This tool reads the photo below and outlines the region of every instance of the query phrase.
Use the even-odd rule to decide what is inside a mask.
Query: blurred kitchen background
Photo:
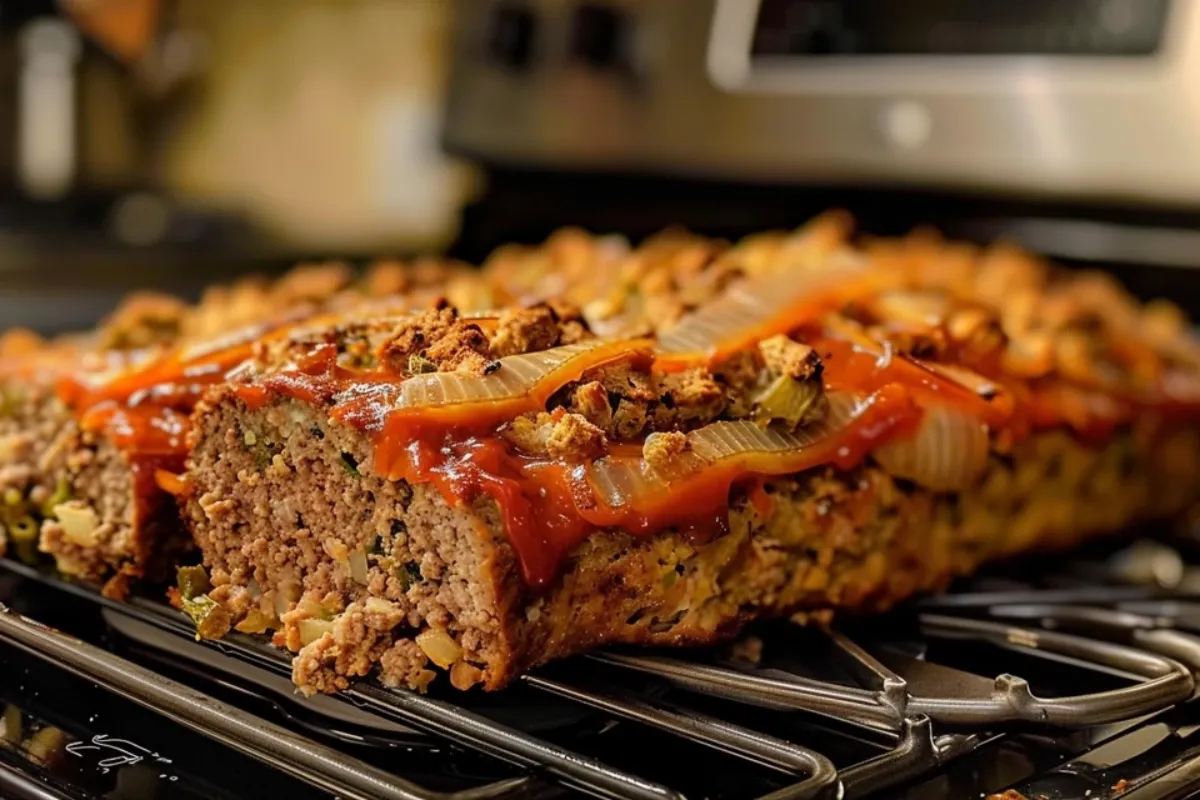
[[[794,226],[830,206],[848,208],[872,234],[900,234],[923,222],[978,240],[1007,235],[1062,259],[1110,267],[1143,295],[1172,295],[1196,315],[1200,229],[1200,80],[1200,4],[1189,0],[342,0],[0,0],[0,327],[25,324],[48,331],[87,326],[130,288],[154,288],[194,296],[205,283],[249,270],[276,271],[303,259],[449,253],[476,262],[504,241],[537,241],[562,224],[641,237],[674,223],[729,238],[762,228]]]

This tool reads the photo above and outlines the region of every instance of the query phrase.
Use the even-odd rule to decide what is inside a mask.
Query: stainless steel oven
[[[452,147],[493,160],[553,167],[628,168],[664,173],[789,183],[894,181],[912,185],[982,189],[1029,195],[1151,202],[1195,208],[1200,199],[1200,5],[1180,0],[665,0],[649,3],[491,0],[463,4],[445,138]]]

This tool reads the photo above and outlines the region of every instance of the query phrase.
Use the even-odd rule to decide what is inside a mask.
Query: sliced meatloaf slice
[[[384,683],[422,688],[443,669],[454,686],[499,688],[534,665],[608,643],[701,644],[728,637],[752,619],[789,613],[880,610],[1008,554],[1066,547],[1142,519],[1168,518],[1195,502],[1200,481],[1200,447],[1193,415],[1164,426],[1161,413],[1102,424],[1074,405],[1108,407],[1099,396],[1066,387],[1034,403],[1032,386],[1000,390],[957,364],[924,365],[875,345],[861,321],[835,314],[819,332],[771,336],[713,365],[660,365],[644,340],[615,343],[594,339],[571,315],[544,305],[474,321],[444,305],[369,332],[338,325],[276,344],[236,380],[211,389],[194,414],[183,513],[210,572],[211,589],[195,609],[222,609],[200,632],[275,632],[275,641],[295,652],[294,680],[305,691],[334,691],[377,668]],[[934,412],[951,399],[988,417],[1019,394],[1037,423],[1009,409],[990,439],[978,423],[948,447],[969,447],[951,490],[929,477],[942,449],[911,460],[881,448],[851,453],[910,412],[952,427],[959,418]],[[747,427],[768,437],[781,429],[818,450],[830,441],[827,457],[787,468],[752,453],[729,470],[715,459],[696,469],[714,480],[697,483],[684,467],[702,458],[696,435]],[[859,412],[880,412],[842,439],[805,436],[833,422],[836,394],[854,380],[879,389]],[[661,481],[661,495],[634,509],[636,488],[610,479],[607,494],[597,488],[598,464],[641,463],[633,483]],[[504,387],[540,358],[554,358],[556,381],[505,406]],[[911,381],[921,411],[883,401],[894,381]],[[456,412],[447,401],[485,384],[487,399]],[[561,366],[578,353],[607,354],[570,373]]]
[[[72,412],[57,398],[52,377],[53,365],[61,359],[53,345],[28,332],[12,331],[0,337],[0,551],[14,551],[28,560],[35,556],[40,522],[56,498],[56,481],[43,456],[68,447],[74,424]],[[73,361],[74,355],[62,353],[61,357]]]
[[[701,644],[731,635],[751,619],[807,611],[884,609],[919,591],[935,590],[988,560],[1020,552],[1068,547],[1091,535],[1114,532],[1139,519],[1172,516],[1194,500],[1200,480],[1200,442],[1194,430],[1179,430],[1149,446],[1126,434],[1095,450],[1058,431],[1027,438],[1008,457],[993,456],[977,485],[957,495],[924,491],[869,464],[850,471],[822,468],[733,493],[727,533],[707,539],[669,530],[646,536],[597,527],[567,554],[560,570],[544,588],[529,588],[494,497],[480,491],[471,502],[453,503],[434,487],[387,479],[373,473],[371,437],[330,420],[325,408],[280,395],[250,409],[231,386],[212,393],[198,411],[189,474],[193,486],[183,510],[212,575],[212,597],[227,608],[241,631],[260,632],[278,627],[276,641],[295,651],[294,680],[305,691],[334,691],[377,668],[385,684],[424,687],[441,668],[459,689],[478,683],[496,689],[534,665],[607,643]]]
[[[172,496],[161,486],[184,468],[187,417],[202,386],[223,376],[208,369],[192,375],[188,368],[219,352],[247,349],[260,335],[334,309],[344,313],[366,305],[386,309],[407,300],[394,290],[407,287],[425,302],[433,300],[440,279],[463,274],[461,267],[425,263],[410,275],[397,263],[373,267],[360,284],[343,264],[302,265],[274,282],[251,277],[227,287],[215,287],[194,307],[172,298],[146,293],[130,296],[97,330],[86,337],[37,346],[12,339],[0,359],[5,401],[0,409],[0,490],[12,489],[0,520],[8,533],[25,537],[32,520],[38,550],[53,557],[61,573],[92,581],[106,581],[109,592],[121,595],[129,578],[164,578],[181,553],[192,546]],[[236,367],[243,355],[222,366]]]
[[[0,488],[5,500],[0,517],[0,526],[19,557],[33,561],[38,550],[54,555],[60,570],[69,575],[98,580],[130,564],[126,571],[140,573],[164,527],[181,530],[172,502],[162,503],[146,490],[145,483],[153,480],[153,465],[132,464],[109,442],[81,429],[76,412],[64,398],[61,385],[66,376],[97,375],[135,356],[125,346],[154,347],[155,336],[166,336],[177,306],[170,300],[144,295],[132,297],[97,333],[87,337],[69,337],[16,351],[10,346],[0,357]],[[8,342],[20,337],[24,335],[9,333]]]

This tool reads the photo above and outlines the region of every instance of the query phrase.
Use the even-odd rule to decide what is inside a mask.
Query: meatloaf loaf
[[[731,635],[752,618],[881,609],[1008,554],[1057,548],[1186,510],[1200,494],[1200,349],[1178,310],[1164,302],[1141,306],[1104,275],[1064,273],[1007,246],[980,250],[927,235],[850,247],[835,217],[796,235],[757,236],[734,247],[675,233],[620,254],[607,241],[571,234],[572,258],[614,258],[613,276],[582,291],[583,318],[546,291],[545,251],[507,253],[490,272],[495,296],[550,301],[468,316],[445,301],[417,314],[348,316],[264,343],[243,366],[208,389],[191,418],[187,469],[174,490],[208,573],[184,572],[179,597],[206,636],[265,631],[296,653],[293,679],[305,692],[337,690],[374,670],[389,685],[423,688],[443,669],[455,687],[499,688],[534,665],[608,643],[701,644]]]
[[[255,278],[212,288],[194,307],[167,296],[148,294],[133,295],[93,333],[45,342],[26,332],[6,333],[0,351],[0,546],[15,545],[19,554],[30,559],[37,550],[52,555],[61,572],[88,580],[106,580],[109,593],[121,595],[129,578],[166,574],[181,551],[191,547],[172,496],[159,487],[159,478],[182,471],[187,417],[203,384],[223,378],[222,367],[238,365],[255,340],[315,314],[383,303],[428,302],[430,286],[440,295],[462,281],[463,269],[430,262],[409,266],[386,262],[373,266],[356,285],[353,271],[341,264],[301,266],[274,282]],[[476,302],[469,292],[458,292],[464,302]]]

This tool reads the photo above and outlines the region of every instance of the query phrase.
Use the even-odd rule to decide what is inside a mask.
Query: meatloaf
[[[764,235],[733,246],[675,232],[628,251],[576,232],[547,250],[510,251],[494,258],[487,274],[494,297],[522,302],[489,314],[464,314],[446,301],[418,313],[349,315],[263,343],[240,368],[208,388],[190,420],[187,468],[174,490],[208,573],[183,572],[179,600],[209,637],[229,630],[268,634],[295,653],[294,680],[304,692],[337,690],[375,670],[387,685],[424,688],[443,670],[454,687],[498,689],[537,664],[608,643],[679,645],[713,643],[760,617],[884,609],[1005,555],[1060,548],[1146,520],[1172,518],[1196,502],[1200,489],[1200,347],[1175,306],[1137,303],[1105,275],[1062,272],[1007,245],[980,250],[927,235],[850,246],[843,217],[828,217],[796,234]],[[596,280],[566,303],[552,271],[609,258],[612,280]]]
[[[191,547],[173,498],[158,483],[182,470],[188,415],[203,384],[223,378],[223,371],[196,367],[234,366],[244,360],[239,354],[264,335],[317,314],[371,305],[389,308],[395,303],[428,301],[431,286],[440,294],[463,281],[464,268],[429,262],[408,266],[384,261],[368,270],[356,284],[353,270],[342,264],[302,265],[275,282],[256,278],[211,288],[194,307],[160,294],[134,294],[93,333],[45,342],[26,332],[14,331],[4,336],[0,357],[0,545],[14,544],[22,557],[32,558],[37,550],[51,555],[62,573],[87,580],[106,580],[109,593],[121,595],[129,578],[167,574],[180,552]],[[458,292],[465,302],[475,302],[469,293]]]

